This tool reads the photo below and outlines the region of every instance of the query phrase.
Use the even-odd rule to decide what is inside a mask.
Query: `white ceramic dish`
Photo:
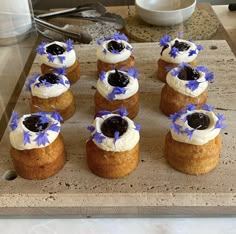
[[[179,24],[190,18],[194,11],[196,6],[196,0],[135,0],[136,11],[139,16],[146,22],[153,25],[165,26],[176,25],[174,24]]]

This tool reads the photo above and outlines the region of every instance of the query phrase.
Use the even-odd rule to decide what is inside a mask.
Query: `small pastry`
[[[203,66],[199,66],[192,68],[189,64],[181,63],[177,68],[173,68],[167,75],[166,82],[167,82],[162,89],[161,93],[160,108],[163,113],[168,116],[174,113],[179,111],[183,108],[188,104],[196,104],[197,110],[206,102],[207,98],[207,91],[208,83],[213,81],[214,77],[213,73],[209,72],[207,68]]]
[[[114,111],[120,108],[126,108],[128,113],[129,113],[128,117],[132,119],[135,118],[138,113],[139,109],[139,101],[138,90],[139,86],[137,78],[138,78],[138,73],[136,69],[130,68],[127,72],[120,70],[114,69],[116,70],[111,70],[107,72],[102,72],[97,82],[97,90],[94,97],[95,105],[95,111],[97,112],[103,110]]]
[[[59,133],[61,128],[60,123],[61,118],[58,112],[51,113],[41,112],[24,115],[20,118],[17,113],[13,112],[13,113],[10,125],[11,130],[10,135],[11,148],[10,152],[16,172],[18,175],[26,179],[37,180],[45,179],[56,174],[63,168],[66,158],[63,136]]]
[[[197,65],[197,63],[196,59],[199,52],[200,51],[204,49],[201,45],[197,45],[194,43],[190,41],[184,40],[179,38],[175,38],[173,41],[170,36],[166,35],[162,37],[160,41],[160,45],[162,48],[160,55],[160,59],[158,61],[158,66],[157,75],[158,79],[164,82],[166,82],[166,76],[168,72],[168,68],[172,68],[177,67],[180,63],[184,62],[189,64],[193,67]]]
[[[99,76],[102,71],[108,71],[114,69],[126,68],[126,69],[130,68],[134,66],[135,60],[132,54],[132,50],[133,50],[132,46],[128,43],[128,38],[123,34],[115,33],[114,35],[97,41],[98,46],[97,49],[97,75]]]
[[[225,127],[223,124],[224,116],[220,114],[214,114],[211,107],[206,104],[204,104],[201,110],[195,110],[196,106],[189,104],[185,109],[170,116],[172,121],[171,128],[165,139],[165,156],[169,164],[174,168],[184,173],[196,175],[208,173],[216,167],[219,162],[219,157],[222,145],[220,136],[219,135],[221,129]]]
[[[43,75],[36,74],[33,78],[29,78],[28,82],[25,89],[31,92],[31,112],[37,112],[41,110],[47,112],[58,111],[64,120],[66,120],[74,114],[75,110],[75,103],[73,95],[70,89],[70,83],[66,77],[64,69],[56,69],[55,73],[47,73]]]
[[[73,48],[73,41],[69,39],[64,43],[65,42],[59,42],[57,41],[49,43],[43,42],[37,47],[37,52],[40,58],[41,64],[41,72],[44,74],[52,72],[55,68],[58,68],[65,67],[66,69],[67,78],[70,80],[71,84],[75,83],[80,77],[80,68],[78,59],[76,59],[76,54],[74,49]]]
[[[91,136],[87,142],[86,145],[87,160],[88,166],[93,173],[101,177],[108,178],[117,178],[126,176],[132,172],[137,166],[139,161],[139,140],[140,136],[139,134],[140,126],[134,124],[134,122],[127,117],[127,113],[125,109],[121,109],[116,113],[118,114],[107,111],[102,111],[98,113],[94,121],[93,125],[88,127],[88,129],[91,133]]]

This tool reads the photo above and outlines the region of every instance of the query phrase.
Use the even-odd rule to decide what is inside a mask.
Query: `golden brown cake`
[[[199,52],[199,51],[203,49],[202,45],[197,45],[191,41],[184,40],[180,38],[176,38],[172,40],[171,36],[165,35],[160,39],[160,45],[162,48],[160,55],[160,57],[158,61],[157,78],[163,82],[166,82],[166,76],[169,70],[173,68],[178,66],[181,62],[187,63],[193,67],[197,65],[197,63],[196,59]]]
[[[139,134],[140,126],[135,124],[126,116],[127,114],[124,109],[120,109],[117,114],[112,113],[108,111],[102,111],[98,113],[94,121],[93,125],[88,127],[89,131],[91,132],[91,136],[88,140],[86,144],[86,150],[87,160],[88,166],[93,173],[101,177],[108,178],[117,178],[126,176],[130,174],[137,166],[139,162],[139,140],[140,136]]]
[[[95,105],[95,112],[103,110],[114,111],[120,108],[125,108],[129,114],[128,113],[128,117],[132,119],[136,117],[139,111],[139,98],[138,91],[139,87],[138,80],[138,71],[134,68],[130,68],[127,72],[120,70],[111,70],[107,72],[102,72],[97,82],[97,90],[94,97]]]
[[[62,117],[64,121],[71,117],[75,111],[75,104],[73,95],[70,89],[70,83],[66,77],[62,74],[54,72],[55,73],[48,73],[41,76],[36,74],[33,78],[28,78],[27,90],[31,92],[31,112],[35,112],[42,111],[51,112],[55,111],[59,112]]]
[[[127,70],[130,68],[134,67],[135,63],[135,60],[133,55],[132,57],[132,52],[133,48],[132,47],[128,42],[128,38],[123,34],[115,33],[114,35],[97,41],[98,46],[97,49],[97,72],[98,78],[102,71],[107,71],[117,68],[115,69],[120,69],[122,68]]]
[[[221,139],[219,135],[221,128],[224,128],[223,122],[224,116],[219,114],[215,115],[212,111],[212,107],[205,104],[201,110],[196,110],[194,105],[188,105],[186,109],[176,113],[171,116],[172,121],[171,128],[165,139],[165,156],[169,164],[175,169],[188,174],[198,175],[207,173],[214,169],[219,162],[219,158],[222,146]]]
[[[207,93],[208,83],[213,81],[214,77],[213,73],[208,71],[206,67],[201,66],[192,68],[189,64],[181,63],[178,67],[171,70],[167,75],[166,83],[162,89],[161,93],[160,106],[161,111],[166,115],[169,116],[169,115],[179,111],[183,108],[188,104],[195,104],[197,109],[201,108],[201,107],[207,100]]]
[[[44,74],[52,72],[56,68],[65,68],[66,70],[67,78],[70,80],[71,84],[75,83],[80,77],[80,68],[79,61],[77,60],[75,51],[73,48],[73,41],[69,39],[65,42],[66,43],[55,41],[56,42],[46,43],[44,42],[40,44],[37,48],[37,52],[40,58],[41,64],[41,72]]]
[[[62,135],[60,133],[60,118],[59,114],[55,112],[53,113],[40,112],[32,114],[25,115],[20,118],[14,111],[10,125],[11,129],[10,136],[11,148],[10,152],[13,162],[14,167],[18,175],[26,179],[34,180],[38,180],[45,179],[58,173],[63,167],[66,161],[66,157],[64,143]]]

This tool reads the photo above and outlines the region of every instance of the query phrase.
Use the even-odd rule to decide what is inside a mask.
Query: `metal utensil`
[[[85,44],[89,44],[92,40],[92,39],[91,35],[86,32],[82,32],[76,33],[65,30],[57,26],[42,20],[35,17],[35,21],[37,25],[41,26],[48,29],[61,34],[67,38],[69,38],[75,41],[76,42],[84,43]],[[44,36],[46,35],[39,29],[37,29],[40,34]]]
[[[37,18],[48,18],[65,15],[69,15],[73,14],[75,17],[78,13],[80,16],[87,15],[90,17],[95,17],[103,15],[106,11],[106,10],[105,6],[98,2],[95,2],[93,3],[82,4],[74,8],[67,9],[59,11],[51,12],[37,15]]]

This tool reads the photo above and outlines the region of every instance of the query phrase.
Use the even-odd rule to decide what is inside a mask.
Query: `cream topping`
[[[198,50],[196,44],[192,42],[185,40],[177,38],[175,38],[175,39],[168,43],[169,47],[163,50],[163,51],[160,57],[163,60],[170,63],[178,63],[176,64],[183,62],[189,63],[195,60],[198,54]],[[179,51],[179,52],[175,58],[170,56],[171,46],[174,45],[174,44],[177,39],[179,42],[183,42],[187,43],[190,47],[188,50],[184,51]],[[196,50],[196,54],[189,56],[189,51],[192,50]]]
[[[166,80],[168,85],[176,91],[187,96],[192,97],[197,97],[201,94],[207,89],[208,85],[208,81],[206,81],[205,77],[205,73],[201,72],[199,72],[200,76],[198,80],[197,81],[199,82],[199,86],[194,90],[193,91],[186,86],[187,85],[189,81],[179,79],[178,76],[173,76],[171,73],[172,69],[170,72],[168,72]]]
[[[129,58],[132,52],[132,46],[127,42],[123,40],[117,40],[118,43],[123,43],[125,47],[120,53],[111,53],[107,48],[108,43],[113,40],[108,40],[101,43],[101,44],[97,46],[97,59],[107,63],[109,63],[113,64],[118,63],[125,60]]]
[[[54,131],[47,129],[52,125],[56,123],[60,130],[60,122],[51,117],[49,114],[46,115],[49,120],[49,123],[47,127],[44,131],[47,131],[47,136],[48,142],[44,145],[42,144],[38,145],[36,140],[35,140],[37,137],[39,132],[34,132],[29,130],[23,123],[23,121],[28,117],[32,115],[30,114],[25,114],[27,115],[23,115],[18,121],[18,124],[16,129],[10,132],[10,140],[12,147],[13,147],[18,150],[27,150],[45,147],[52,143],[58,136],[60,131]],[[28,132],[30,136],[30,143],[24,144],[24,132]],[[37,113],[33,114],[37,116]]]
[[[111,151],[120,152],[130,150],[135,147],[135,145],[139,142],[140,136],[139,131],[135,129],[135,125],[133,121],[127,117],[123,117],[128,123],[128,128],[126,132],[122,135],[121,135],[119,139],[114,142],[114,138],[111,138],[104,135],[101,130],[102,125],[105,120],[110,117],[115,116],[120,116],[116,114],[110,114],[100,117],[96,117],[93,123],[94,128],[96,129],[91,133],[93,134],[96,132],[101,134],[104,138],[102,142],[103,143],[97,143],[95,139],[93,139],[93,142],[100,148],[106,151]]]
[[[205,144],[216,137],[220,132],[220,128],[215,128],[215,125],[218,119],[216,115],[212,112],[207,111],[203,110],[196,110],[192,111],[188,111],[180,117],[182,118],[178,118],[175,123],[179,125],[184,129],[194,130],[191,138],[185,133],[176,133],[172,128],[170,129],[172,137],[174,140],[179,142],[196,145],[201,145]],[[196,112],[203,113],[207,115],[210,119],[210,123],[207,129],[201,130],[196,130],[191,127],[188,125],[188,121],[183,121],[186,117],[186,116]]]
[[[119,72],[123,72],[122,73],[127,75],[128,76],[129,82],[126,87],[125,86],[126,92],[123,94],[117,94],[113,100],[121,100],[126,99],[132,96],[137,92],[139,88],[139,84],[137,78],[135,78],[127,74],[129,73],[122,71],[119,70]],[[111,71],[106,72],[104,80],[98,79],[97,84],[97,91],[105,98],[107,98],[110,93],[112,92],[115,87],[109,84],[108,79],[108,78],[111,73],[115,73],[115,70],[111,70]]]
[[[52,42],[45,45],[44,50],[45,54],[39,55],[40,56],[40,60],[42,64],[45,64],[51,67],[56,68],[65,67],[69,67],[73,65],[75,63],[76,59],[76,54],[74,49],[70,50],[71,51],[66,51],[66,47],[67,47],[66,43],[62,42],[54,41],[56,42]],[[59,55],[52,55],[54,59],[53,62],[49,61],[48,57],[48,53],[46,51],[47,47],[53,44],[56,44],[64,48],[65,50],[65,52],[63,54]],[[65,60],[61,61],[59,58],[60,56],[64,56],[65,58]]]
[[[67,78],[63,75],[59,75],[58,78],[61,78],[64,82],[64,84],[59,83],[53,84],[49,85],[51,86],[46,86],[41,84],[39,85],[34,85],[39,83],[39,80],[40,76],[37,77],[34,83],[31,84],[31,92],[32,96],[35,96],[44,99],[52,98],[53,97],[57,97],[64,93],[70,88],[70,84]]]

